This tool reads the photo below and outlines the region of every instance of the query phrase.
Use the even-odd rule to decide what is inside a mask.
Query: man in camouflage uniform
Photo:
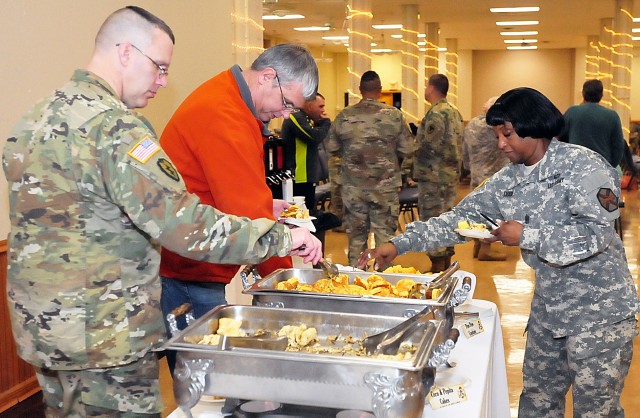
[[[102,25],[96,37],[94,52],[86,70],[77,70],[68,83],[28,111],[8,138],[3,157],[3,166],[9,185],[11,231],[9,238],[8,303],[14,336],[19,356],[33,365],[44,396],[48,417],[160,417],[162,408],[156,352],[165,335],[160,306],[159,251],[160,244],[188,257],[212,262],[255,263],[274,255],[303,254],[308,262],[318,263],[321,244],[304,229],[290,231],[282,225],[263,218],[252,222],[220,213],[186,192],[182,179],[159,145],[151,124],[130,109],[144,107],[167,82],[167,74],[173,51],[174,37],[168,25],[144,9],[132,6],[115,11]]]
[[[413,147],[413,137],[401,111],[396,108],[380,102],[381,84],[378,74],[373,71],[367,71],[362,75],[359,88],[362,98],[360,102],[344,109],[337,115],[326,139],[327,149],[334,161],[338,161],[341,175],[342,197],[344,204],[344,225],[349,238],[349,264],[354,265],[357,261],[360,253],[367,248],[367,239],[371,229],[374,233],[375,241],[378,245],[387,241],[394,236],[398,226],[399,206],[398,191],[402,183],[400,168],[401,160],[410,155]]]
[[[561,112],[544,96],[533,89],[521,88],[504,93],[488,111],[487,120],[498,136],[499,146],[512,163],[470,194],[451,210],[426,222],[416,222],[409,225],[406,232],[373,251],[368,251],[360,258],[361,267],[373,256],[379,268],[389,264],[396,256],[411,251],[430,251],[442,244],[452,245],[465,240],[454,231],[459,221],[484,222],[481,212],[499,221],[501,226],[493,232],[493,240],[520,247],[524,261],[535,270],[535,287],[527,329],[528,334],[523,367],[524,385],[519,406],[519,418],[564,417],[566,393],[572,384],[574,416],[583,418],[600,417],[624,417],[620,396],[632,359],[634,339],[637,333],[638,296],[627,263],[623,245],[613,226],[619,214],[618,199],[620,192],[618,174],[602,156],[587,149],[552,139],[560,133],[564,124]]]
[[[456,194],[456,187],[459,177],[462,152],[462,134],[464,126],[460,113],[446,101],[449,85],[447,77],[441,74],[435,74],[429,77],[428,84],[425,91],[425,99],[432,105],[420,123],[416,138],[417,146],[414,157],[413,174],[413,180],[417,183],[419,190],[419,196],[418,200],[420,219],[426,221],[432,217],[437,216],[454,206]],[[428,254],[432,264],[431,271],[436,272],[446,269],[451,264],[451,257],[454,253],[453,247],[435,249]]]
[[[486,113],[498,96],[494,96],[482,105],[483,113],[470,120],[465,127],[463,133],[463,158],[464,166],[470,170],[470,185],[473,190],[484,181],[509,163],[509,159],[499,150],[496,136],[491,126],[486,124]],[[492,249],[490,244],[474,238],[474,257],[481,261],[501,261],[506,259],[506,254]]]

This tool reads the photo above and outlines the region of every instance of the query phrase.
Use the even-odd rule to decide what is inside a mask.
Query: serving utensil
[[[229,350],[233,348],[244,348],[261,349],[283,351],[288,347],[288,336],[277,336],[265,335],[241,337],[222,335],[219,342],[218,347],[221,350]]]
[[[480,215],[493,225],[496,227],[494,228],[499,228],[500,225],[494,220],[485,214],[481,212],[479,212]]]
[[[323,258],[320,262],[321,267],[325,274],[330,278],[339,275],[339,271],[337,266],[330,261],[330,260]]]
[[[374,335],[368,337],[363,340],[362,345],[368,354],[378,353],[389,354],[396,354],[400,345],[409,335],[421,328],[426,321],[430,313],[433,317],[433,306],[427,306],[417,314],[392,328]],[[458,262],[454,262],[449,268],[444,271],[432,281],[434,288],[443,283],[454,273],[458,270],[460,266]]]

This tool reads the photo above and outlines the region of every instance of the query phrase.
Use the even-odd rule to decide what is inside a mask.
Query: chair
[[[315,190],[315,194],[316,210],[327,211],[330,201],[330,184],[329,182],[317,185]]]
[[[417,216],[419,219],[418,194],[419,196],[418,187],[405,187],[400,190],[399,195],[399,214],[405,217],[404,219],[406,220],[408,215],[411,222],[415,221]]]

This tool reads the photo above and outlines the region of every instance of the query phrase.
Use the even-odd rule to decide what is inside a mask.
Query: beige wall
[[[474,115],[481,113],[483,103],[490,97],[501,94],[513,88],[520,87],[530,87],[538,90],[546,96],[563,112],[574,102],[574,55],[571,49],[546,49],[530,51],[473,51],[472,98],[472,111]]]
[[[21,0],[17,1],[3,1],[0,16],[0,33],[3,41],[0,45],[0,56],[2,60],[0,67],[0,78],[3,82],[3,94],[0,103],[0,148],[4,147],[5,141],[17,120],[32,104],[69,79],[74,69],[86,65],[92,51],[94,36],[103,20],[112,12],[132,2],[119,0],[83,2],[78,0],[59,0],[45,3],[38,0]],[[176,36],[176,45],[170,70],[169,85],[142,111],[151,121],[159,134],[175,109],[186,96],[191,91],[205,80],[233,64],[231,47],[232,23],[230,15],[234,3],[226,0],[190,0],[186,8],[184,2],[169,0],[139,0],[134,3],[145,8],[165,20],[172,28]],[[0,175],[0,240],[5,239],[9,231],[7,193],[7,187],[4,175]],[[259,0],[253,0],[259,5]]]

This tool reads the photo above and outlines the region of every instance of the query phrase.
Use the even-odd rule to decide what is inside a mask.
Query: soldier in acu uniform
[[[340,166],[345,229],[349,237],[349,262],[352,266],[357,262],[359,254],[367,247],[367,240],[370,230],[374,233],[376,244],[387,242],[394,235],[398,225],[399,207],[398,191],[402,184],[400,165],[402,159],[411,155],[413,146],[413,137],[401,111],[396,108],[380,102],[381,84],[378,74],[373,71],[367,71],[362,75],[360,85],[361,101],[355,105],[347,107],[337,115],[326,139],[327,150]]]
[[[415,153],[413,165],[413,180],[417,183],[419,191],[418,203],[421,221],[425,221],[452,208],[455,202],[457,182],[459,177],[462,153],[462,136],[464,125],[460,113],[446,101],[449,85],[447,77],[441,74],[435,74],[429,77],[428,84],[425,91],[425,98],[432,105],[419,125],[416,137],[417,147]],[[450,264],[454,251],[453,247],[442,247],[428,253],[432,264],[431,270],[435,272],[445,270]]]
[[[535,270],[535,287],[527,329],[528,333],[523,368],[524,383],[519,405],[519,418],[564,417],[566,391],[572,386],[574,417],[624,417],[620,396],[632,359],[634,338],[637,334],[638,297],[627,263],[623,245],[612,224],[619,215],[618,198],[620,192],[618,174],[602,156],[585,148],[560,142],[553,138],[561,132],[563,125],[562,113],[544,96],[531,88],[518,88],[503,94],[489,110],[487,120],[498,136],[500,148],[512,163],[493,176],[450,211],[427,221],[410,224],[405,233],[373,251],[367,251],[361,256],[360,266],[373,256],[380,267],[389,264],[397,255],[412,251],[430,251],[443,243],[450,245],[464,241],[454,230],[460,220],[483,222],[480,212],[498,220],[501,225],[490,240],[520,247],[524,261]]]
[[[292,230],[265,218],[254,221],[228,216],[200,203],[196,197],[187,193],[182,179],[159,145],[151,124],[129,109],[144,107],[160,87],[165,87],[175,39],[171,30],[163,21],[141,8],[130,6],[112,13],[98,31],[93,55],[86,70],[77,70],[69,82],[29,110],[8,138],[3,157],[3,167],[9,184],[11,232],[9,238],[8,303],[18,354],[33,366],[42,389],[49,417],[160,417],[162,408],[158,380],[158,364],[155,351],[162,343],[165,335],[160,306],[159,251],[160,244],[188,257],[213,262],[254,263],[275,255],[299,254],[316,264],[321,256],[320,243],[304,229]]]

